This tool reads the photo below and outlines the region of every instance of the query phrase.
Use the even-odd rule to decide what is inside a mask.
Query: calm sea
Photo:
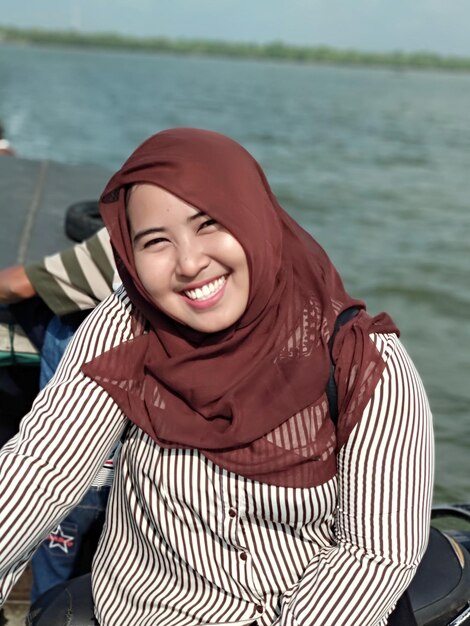
[[[223,132],[242,142],[261,162],[282,204],[324,245],[342,273],[350,292],[367,300],[371,311],[389,310],[402,330],[402,337],[425,382],[435,417],[437,463],[435,501],[470,500],[470,74],[311,66],[155,55],[0,46],[0,115],[20,156],[76,163],[95,163],[115,169],[141,140],[160,129],[175,126],[205,127]]]

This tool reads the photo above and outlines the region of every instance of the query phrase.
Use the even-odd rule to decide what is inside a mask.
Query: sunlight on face
[[[210,333],[228,328],[240,318],[246,309],[249,293],[249,272],[245,252],[235,237],[209,216],[160,187],[149,184],[140,184],[133,187],[129,193],[127,209],[129,218],[136,270],[144,287],[157,307],[173,319],[198,331]]]

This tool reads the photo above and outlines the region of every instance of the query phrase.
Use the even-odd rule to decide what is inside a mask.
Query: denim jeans
[[[68,515],[49,535],[40,546],[34,555],[31,562],[32,566],[33,582],[31,594],[31,602],[33,603],[45,592],[52,587],[82,573],[76,568],[84,563],[80,557],[80,551],[83,546],[84,538],[94,531],[101,529],[109,493],[109,487],[92,487],[86,493],[82,500]]]
[[[49,322],[44,335],[43,345],[41,351],[40,377],[39,384],[40,390],[44,387],[52,377],[61,359],[70,340],[77,328],[79,323],[72,318],[62,318],[55,316]]]
[[[49,535],[40,546],[31,561],[32,565],[33,583],[30,601],[35,602],[40,595],[52,587],[82,573],[76,569],[84,563],[80,559],[80,550],[83,546],[83,541],[86,536],[100,528],[103,519],[109,493],[109,487],[91,487],[81,501],[55,529]],[[44,387],[53,375],[68,344],[78,325],[77,321],[72,318],[65,320],[55,316],[48,324],[41,353],[40,388]]]
[[[62,626],[100,626],[94,615],[94,607],[91,584],[91,575],[87,574],[63,583],[44,594],[40,598],[31,608],[26,620],[25,626]]]

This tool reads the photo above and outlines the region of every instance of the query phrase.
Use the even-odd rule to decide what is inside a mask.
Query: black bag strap
[[[332,354],[335,337],[342,326],[357,315],[360,309],[359,307],[353,306],[343,311],[336,319],[333,332],[328,343],[330,358],[330,375],[325,389],[327,397],[329,408],[330,417],[336,426],[338,419],[338,409],[337,388],[334,376],[335,372],[335,365]]]

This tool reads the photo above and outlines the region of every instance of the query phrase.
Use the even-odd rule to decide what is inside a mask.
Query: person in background
[[[51,379],[70,340],[79,325],[92,308],[111,293],[117,278],[107,231],[103,228],[90,238],[64,251],[46,257],[41,261],[24,266],[18,265],[0,270],[0,304],[13,304],[39,295],[54,314],[47,327],[41,352],[39,388],[43,388]],[[83,553],[83,543],[92,533],[99,534],[113,476],[113,459],[112,454],[104,463],[82,500],[48,536],[35,553],[32,559],[33,585],[30,599],[33,603],[48,589],[71,578],[86,569],[90,556],[89,552]]]
[[[1,155],[10,156],[15,156],[15,152],[12,147],[10,142],[6,139],[4,135],[5,133],[3,125],[0,122],[0,157]]]
[[[18,435],[0,451],[0,596],[3,600],[37,545],[80,500],[112,448],[122,439],[106,520],[92,568],[93,620],[100,626],[246,625],[271,626],[378,626],[415,624],[413,615],[396,612],[421,559],[428,540],[433,471],[432,414],[419,376],[398,337],[398,328],[387,314],[369,316],[362,301],[350,297],[325,251],[279,205],[258,162],[237,142],[212,131],[185,128],[162,131],[142,143],[110,180],[101,197],[101,213],[110,235],[122,286],[95,308],[73,336],[53,379],[38,396]],[[355,307],[357,314],[339,329],[332,350],[338,394],[339,418],[333,422],[325,391],[331,368],[330,342],[338,315]]]
[[[8,319],[14,318],[22,327],[33,344],[40,350],[43,345],[45,329],[53,314],[60,316],[63,322],[75,323],[110,293],[114,275],[117,276],[107,230],[103,227],[97,234],[65,251],[48,256],[41,261],[24,266],[16,265],[0,269],[0,307],[11,310],[2,314]],[[0,391],[2,419],[0,423],[0,446],[16,432],[19,419],[29,409],[38,389],[38,376],[35,368],[12,366],[0,368]],[[53,330],[52,326],[49,330],[49,337]]]
[[[16,265],[0,269],[0,304],[12,304],[38,295],[55,315],[63,316],[91,310],[111,293],[113,285],[118,279],[108,234],[104,227],[89,238],[63,251],[47,256],[41,261],[25,265]]]

